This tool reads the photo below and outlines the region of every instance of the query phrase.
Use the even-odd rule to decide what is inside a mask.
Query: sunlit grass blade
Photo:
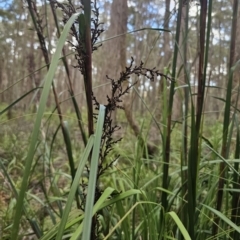
[[[182,234],[185,240],[191,240],[191,239],[186,229],[179,218],[175,212],[172,211],[165,214],[171,216],[174,221],[178,227]]]

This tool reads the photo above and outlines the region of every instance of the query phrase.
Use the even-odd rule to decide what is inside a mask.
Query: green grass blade
[[[1,91],[0,94],[4,94],[3,93],[8,91],[8,90],[16,85],[25,79],[41,70],[48,66],[49,65],[45,65],[41,67],[25,76],[15,81],[14,82],[14,83],[10,85]],[[40,87],[38,88],[41,88],[41,84]]]
[[[168,212],[167,215],[170,215],[174,221],[177,225],[183,236],[185,240],[191,240],[191,239],[186,229],[181,221],[175,212]]]
[[[195,218],[196,196],[197,176],[198,162],[196,159],[196,153],[198,153],[198,145],[196,145],[197,139],[198,137],[195,126],[195,114],[194,107],[192,104],[191,115],[191,128],[190,147],[188,157],[188,183],[187,181],[188,187],[188,216],[189,227],[188,229],[191,236],[192,237],[193,237],[195,232],[195,228],[194,224]]]
[[[232,208],[231,215],[231,221],[237,225],[238,225],[239,220],[238,219],[239,210],[238,205],[238,200],[240,195],[240,191],[238,192],[233,191],[232,193],[232,197],[231,210]],[[237,189],[239,188],[240,178],[236,172],[240,172],[239,171],[239,163],[234,163],[234,167],[235,171],[233,175],[233,189]],[[238,121],[236,121],[237,129],[236,143],[235,152],[235,158],[239,158],[240,154],[240,138],[239,129],[239,125]],[[231,237],[235,236],[235,238],[239,238],[240,237],[239,233],[235,232],[233,232]]]
[[[235,224],[228,218],[224,214],[213,208],[204,204],[202,204],[204,207],[208,209],[216,215],[221,219],[235,230],[240,233],[240,227]]]
[[[227,159],[223,158],[220,154],[208,145],[206,144],[207,147],[221,159],[220,165],[222,161],[223,162],[227,165],[225,166],[227,166],[235,173],[239,176],[240,176],[240,173],[237,171],[235,169],[230,163],[229,159]]]
[[[175,86],[176,72],[177,68],[178,50],[179,52],[178,47],[180,39],[181,24],[182,8],[183,1],[180,1],[179,4],[178,8],[177,21],[176,33],[174,47],[174,52],[172,66],[172,76],[173,81],[171,81],[168,101],[167,114],[167,126],[166,131],[163,137],[165,142],[164,144],[165,144],[163,152],[163,163],[164,163],[162,167],[163,174],[162,183],[162,187],[167,190],[169,183],[169,168],[170,154],[171,134],[172,114],[173,102],[175,90],[174,91]],[[167,195],[164,191],[161,198],[163,209],[167,210],[168,206]],[[160,220],[162,219],[160,215]]]
[[[76,115],[78,120],[78,124],[81,132],[83,141],[85,146],[87,145],[87,138],[84,128],[82,121],[82,115],[78,106],[75,96],[70,93],[71,95],[72,100]]]
[[[42,235],[42,231],[40,229],[38,222],[33,218],[29,216],[31,214],[28,214],[29,210],[31,210],[31,209],[28,203],[25,201],[23,208],[23,211],[30,224],[32,228],[34,233],[35,233],[37,237],[41,237]],[[16,199],[17,199],[18,195],[18,193],[12,180],[10,175],[8,173],[2,162],[2,159],[0,159],[0,168],[2,169],[5,176],[11,187]]]
[[[66,121],[63,122],[63,127],[62,129],[65,141],[66,148],[68,157],[69,163],[72,179],[72,181],[73,181],[75,173],[74,158],[73,160],[72,148],[70,135],[68,126],[68,122]]]
[[[94,206],[93,211],[93,215],[98,211],[115,203],[131,196],[137,194],[142,194],[142,191],[136,189],[132,189],[121,194],[117,195],[111,199],[107,200],[111,195],[112,193],[117,192],[112,188],[107,188]],[[73,210],[69,215],[69,217],[67,223],[65,227],[65,230],[82,221],[84,217],[84,213],[79,216],[79,211]],[[57,224],[40,239],[42,240],[46,240],[53,239],[56,235],[58,231],[61,222]],[[83,226],[82,222],[79,227],[77,229],[73,234],[70,240],[75,240],[79,239],[78,237],[82,232]]]
[[[102,44],[104,42],[117,38],[121,36],[124,36],[125,35],[134,33],[147,30],[148,31],[162,31],[171,33],[169,32],[172,32],[168,29],[160,28],[152,28],[144,27],[146,28],[142,28],[134,30],[124,33],[114,36],[98,42],[95,44],[99,45],[97,44]]]
[[[96,203],[93,208],[92,216],[98,211],[106,207],[111,205],[117,201],[111,201],[106,199],[109,198],[113,192],[116,192],[115,189],[111,188],[107,188]],[[83,226],[83,222],[77,229],[72,236],[70,240],[75,240],[79,239],[79,237],[82,232]],[[119,200],[118,198],[118,202],[119,201],[131,195],[124,195],[124,198],[123,198]],[[113,200],[112,198],[111,200]]]
[[[98,120],[96,130],[96,132],[92,156],[91,160],[90,173],[89,180],[87,197],[86,199],[85,216],[83,224],[84,228],[82,236],[82,240],[86,240],[90,239],[90,235],[91,231],[93,210],[94,201],[96,186],[97,175],[98,163],[99,156],[101,144],[102,135],[103,127],[105,116],[105,106],[101,105],[100,106]]]
[[[70,29],[72,25],[78,16],[80,14],[78,13],[75,14],[74,13],[65,26],[61,36],[57,45],[56,53],[55,52],[48,72],[45,81],[42,94],[40,100],[39,108],[37,114],[32,135],[26,160],[25,165],[25,169],[23,174],[23,178],[19,195],[17,202],[15,215],[12,229],[11,240],[16,240],[18,235],[20,220],[22,215],[22,211],[25,193],[28,185],[28,181],[30,174],[31,167],[35,151],[36,144],[38,139],[39,131],[46,104],[51,87],[54,75],[57,68],[59,58]]]
[[[84,169],[86,163],[88,159],[93,146],[94,136],[92,135],[89,139],[88,143],[83,154],[83,156],[81,159],[74,179],[68,196],[67,203],[64,210],[63,215],[59,228],[58,233],[56,237],[56,240],[61,240],[63,235],[64,231],[67,221],[71,208],[74,197],[78,187],[80,178]]]
[[[0,110],[0,115],[1,115],[7,111],[16,104],[24,98],[29,94],[34,91],[41,88],[42,87],[38,87],[31,89],[31,90],[24,94],[19,98],[13,102],[8,106],[1,111]]]
[[[130,215],[133,210],[139,205],[146,204],[151,204],[156,205],[158,204],[153,202],[149,202],[139,201],[141,202],[136,202],[125,214],[119,221],[111,230],[104,239],[105,240],[109,239],[110,237],[113,233],[122,223],[125,219],[126,218]]]
[[[125,212],[125,211],[122,201],[118,201],[117,203],[116,201],[116,208],[118,213],[118,217],[119,215],[120,219],[124,219],[121,224],[121,232],[123,236],[124,239],[126,240],[130,240],[131,236],[129,229],[131,229],[131,223],[129,226],[128,221],[129,223],[128,218],[124,218]],[[135,228],[135,223],[133,226],[132,224],[133,231],[134,231],[136,227]],[[132,212],[134,215],[135,211],[135,207]],[[134,239],[134,234],[132,234],[132,239]],[[135,194],[134,198],[136,196]],[[130,215],[129,218],[131,217]],[[134,203],[135,205],[135,202]]]
[[[240,60],[236,62],[236,64],[229,69],[229,74],[227,89],[225,106],[224,113],[223,127],[222,136],[222,141],[221,154],[222,158],[228,158],[229,153],[227,149],[228,145],[228,139],[231,139],[229,135],[230,135],[229,130],[231,111],[231,99],[232,95],[233,75],[235,70],[240,61]],[[219,169],[219,179],[216,204],[216,208],[219,212],[220,211],[222,207],[223,197],[223,193],[224,181],[226,170],[226,162],[224,161],[220,164]],[[217,231],[217,226],[219,222],[219,218],[217,214],[217,216],[215,219],[216,224],[213,225],[212,235],[216,235]]]
[[[84,216],[82,213],[82,211],[74,209],[69,215],[67,223],[65,227],[65,230],[68,229],[78,223],[81,222]],[[54,226],[46,233],[45,234],[40,240],[44,240],[55,239],[54,237],[57,235],[59,228],[60,223],[61,225],[61,221]]]

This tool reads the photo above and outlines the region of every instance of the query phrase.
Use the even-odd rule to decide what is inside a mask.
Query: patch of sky
[[[97,73],[97,67],[93,65],[92,68],[92,73],[96,75]]]
[[[34,48],[34,49],[38,49],[40,46],[38,42],[33,44]]]
[[[6,38],[5,41],[7,43],[12,43],[13,41],[13,39],[11,38]]]
[[[221,41],[230,41],[230,36],[229,36],[225,34],[225,30],[224,29],[220,29],[220,32],[219,29],[213,28],[212,31],[213,41],[213,45],[218,45],[221,39]]]
[[[189,11],[189,16],[192,17],[197,17],[195,16],[200,15],[200,9],[199,5],[194,4],[196,5],[191,5]]]
[[[11,5],[13,2],[13,0],[1,0],[0,3],[0,8],[4,10],[8,10],[8,9]]]
[[[128,1],[128,7],[136,7],[136,2],[134,1]]]

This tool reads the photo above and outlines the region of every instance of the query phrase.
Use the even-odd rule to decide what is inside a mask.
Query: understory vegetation
[[[2,101],[0,105],[0,215],[0,239],[32,239],[51,240],[70,239],[95,240],[99,239],[150,240],[164,239],[195,240],[240,239],[240,162],[239,99],[240,61],[238,51],[240,45],[238,20],[239,8],[237,0],[232,0],[231,30],[224,51],[225,67],[219,67],[219,73],[213,66],[213,25],[215,21],[212,1],[202,0],[197,7],[196,37],[191,31],[190,19],[191,3],[179,0],[170,15],[164,15],[164,24],[156,27],[141,27],[132,29],[128,26],[133,20],[129,18],[137,4],[133,1],[121,0],[111,0],[112,12],[109,28],[114,35],[105,32],[103,20],[108,21],[101,1],[59,1],[55,0],[43,1],[27,0],[23,2],[27,17],[18,19],[30,24],[31,36],[37,43],[30,44],[28,68],[20,78],[10,82],[10,75],[0,73]],[[145,48],[147,53],[142,59],[132,53],[131,44],[137,52]],[[55,29],[56,44],[52,44],[50,26]],[[141,48],[146,38],[139,35],[147,31],[151,39]],[[9,16],[2,12],[1,27]],[[10,91],[21,83],[22,87],[12,95]],[[36,68],[35,50],[41,64]],[[165,12],[169,12],[170,1],[166,0]],[[168,22],[175,15],[174,28]],[[19,62],[20,54],[15,54],[14,63]],[[158,54],[162,62],[150,57]],[[108,66],[106,71],[102,71],[104,63]],[[196,48],[188,46],[196,41]],[[220,73],[223,84],[219,86]],[[138,43],[132,43],[135,35]],[[116,39],[115,45],[110,42]],[[157,43],[161,37],[163,42]]]

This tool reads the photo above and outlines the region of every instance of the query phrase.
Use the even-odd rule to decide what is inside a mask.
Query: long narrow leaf
[[[235,230],[240,233],[240,227],[235,224],[228,218],[224,214],[213,208],[204,204],[202,204],[204,207],[208,209],[216,215],[221,219]]]
[[[107,200],[115,190],[112,188],[107,188],[94,206],[93,211],[93,215],[98,211],[106,207],[110,206],[118,201],[120,201],[131,196],[135,194],[142,194],[142,191],[136,189],[132,189],[130,190],[115,196],[114,198]],[[71,227],[77,223],[81,222],[84,217],[83,213],[80,217],[79,215],[79,211],[73,210],[69,215],[68,221],[65,227],[65,230]],[[48,240],[54,238],[54,237],[57,233],[59,228],[60,222],[44,235],[41,239],[42,240]],[[82,224],[80,224],[80,225],[72,236],[70,240],[77,240],[82,231]]]
[[[94,142],[93,152],[92,154],[90,172],[88,190],[86,201],[85,214],[85,216],[83,224],[84,228],[82,236],[82,240],[86,240],[90,239],[91,228],[92,224],[92,217],[94,201],[96,186],[97,172],[98,166],[98,162],[100,150],[101,141],[102,137],[103,126],[105,117],[105,106],[101,105],[100,106],[98,120],[96,130],[96,136]]]
[[[70,190],[68,197],[66,206],[64,210],[62,219],[60,224],[58,233],[56,237],[56,240],[61,240],[64,232],[65,226],[67,222],[67,221],[74,197],[78,187],[80,178],[84,169],[84,167],[89,157],[90,153],[92,149],[94,139],[93,134],[89,139],[88,143],[83,154],[83,156],[80,161],[77,171]]]
[[[0,110],[0,115],[1,115],[7,111],[16,104],[24,98],[29,94],[34,91],[41,88],[42,87],[38,87],[31,89],[31,90],[24,94],[16,100],[13,102],[8,106],[1,111]]]
[[[108,197],[110,197],[113,192],[115,192],[115,189],[109,187],[109,188],[106,189],[97,202],[94,206],[92,216],[98,211],[104,208],[104,207],[112,205],[113,204],[108,201],[110,200],[106,201]],[[70,240],[77,240],[79,235],[82,233],[83,227],[83,222],[77,229],[72,236]],[[107,201],[108,204],[109,202],[109,205],[105,205]]]
[[[20,191],[16,207],[16,211],[13,225],[12,229],[11,240],[16,240],[18,235],[20,221],[21,217],[25,193],[27,188],[30,171],[34,155],[36,145],[38,137],[42,118],[44,113],[47,100],[51,87],[54,75],[57,68],[59,58],[66,39],[68,35],[70,29],[72,25],[78,16],[80,14],[78,13],[75,14],[74,13],[65,26],[61,36],[57,45],[56,53],[55,52],[48,72],[45,81],[42,94],[40,100],[39,108],[37,114],[32,135],[26,160],[24,173]]]
[[[174,221],[177,225],[183,236],[185,240],[191,240],[191,239],[186,229],[179,218],[176,213],[171,211],[172,212],[168,212],[167,215],[170,215]]]

